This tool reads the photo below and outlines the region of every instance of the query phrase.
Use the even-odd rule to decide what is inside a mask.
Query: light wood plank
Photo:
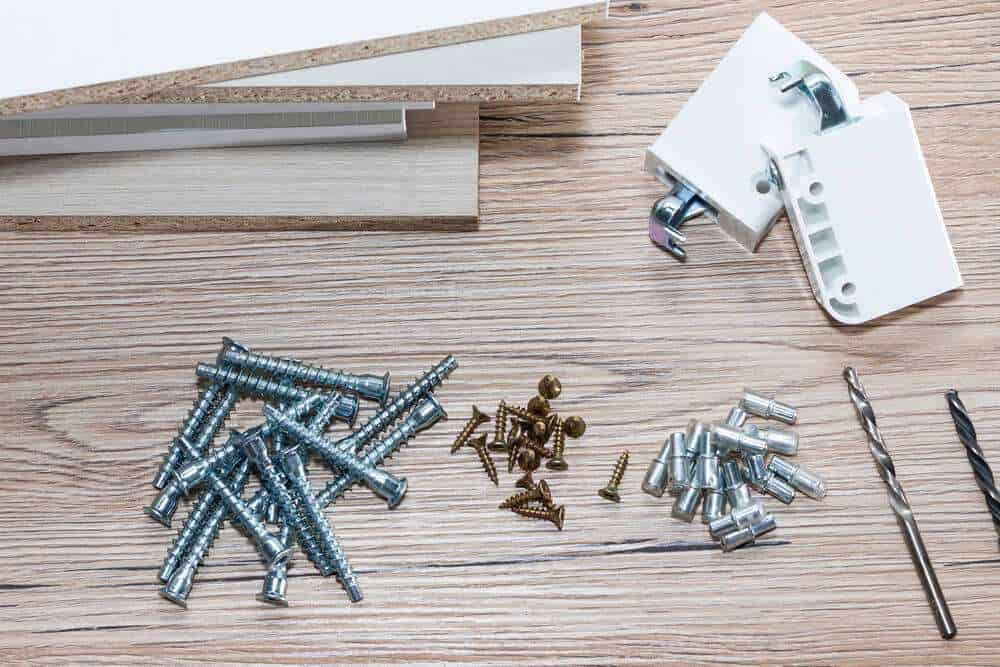
[[[767,6],[776,18],[854,75],[865,96],[889,89],[909,100],[966,284],[961,292],[864,328],[833,327],[812,299],[791,234],[783,222],[752,258],[708,223],[691,225],[688,264],[677,265],[647,241],[644,216],[661,189],[640,170],[642,151],[765,3],[641,4],[645,19],[603,22],[585,30],[584,104],[543,106],[502,105],[483,108],[482,222],[477,235],[282,233],[124,236],[0,234],[0,348],[5,390],[0,417],[6,436],[0,452],[0,533],[8,538],[0,569],[0,653],[9,661],[118,663],[179,661],[434,664],[457,662],[558,664],[671,663],[994,665],[1000,648],[995,611],[1000,588],[997,539],[943,403],[946,388],[960,388],[994,464],[1000,467],[1000,246],[996,234],[1000,83],[990,47],[1000,24],[996,3],[940,0],[879,3],[848,0]],[[329,514],[367,593],[363,604],[351,606],[336,583],[318,578],[302,561],[292,570],[289,610],[268,609],[251,600],[263,570],[250,546],[227,528],[184,613],[155,596],[155,569],[172,535],[140,515],[162,448],[194,394],[193,365],[211,357],[225,332],[259,348],[363,371],[393,370],[398,386],[450,351],[462,365],[439,395],[454,420],[416,438],[388,467],[410,479],[410,496],[392,513],[363,489],[353,492]],[[724,556],[706,539],[703,527],[670,521],[667,504],[639,493],[642,471],[668,433],[693,416],[721,419],[745,383],[778,393],[801,408],[802,462],[827,477],[828,500],[775,507],[780,527],[766,546]],[[542,372],[552,370],[565,382],[559,409],[588,418],[588,434],[568,447],[570,471],[546,476],[568,511],[565,532],[497,511],[515,479],[504,474],[495,490],[469,455],[448,456],[447,448],[472,404],[491,410],[497,399],[526,400]],[[940,641],[839,374],[847,362],[860,369],[959,626],[956,641]],[[620,507],[596,498],[620,450],[633,455]],[[234,425],[254,424],[259,406],[241,404]]]
[[[151,232],[304,229],[474,229],[478,216],[478,113],[476,104],[444,105],[433,111],[407,111],[409,138],[404,142],[246,147],[129,153],[64,155],[0,160],[0,198],[5,202],[0,224],[23,231],[63,231],[75,229]]]

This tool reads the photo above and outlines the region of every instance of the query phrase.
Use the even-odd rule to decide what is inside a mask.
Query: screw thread
[[[163,489],[173,472],[182,461],[183,457],[182,449],[176,437],[182,437],[192,441],[199,427],[211,409],[223,387],[218,384],[211,384],[201,391],[187,417],[178,428],[178,432],[164,456],[155,478],[154,487]]]
[[[563,459],[566,442],[566,435],[564,427],[564,423],[562,419],[556,419],[552,434],[553,446],[553,458],[559,459]]]
[[[490,480],[496,485],[498,485],[498,473],[494,462],[486,446],[486,440],[485,435],[481,438],[471,443],[476,452],[479,459]]]
[[[322,553],[322,560],[336,575],[351,597],[352,601],[360,601],[362,594],[355,574],[340,543],[323,513],[314,496],[308,479],[304,476],[293,474],[291,470],[285,469],[286,477],[298,497],[299,505],[304,511],[312,525]]]
[[[946,395],[946,399],[959,439],[965,448],[968,460],[973,470],[975,481],[984,495],[986,503],[997,532],[1000,532],[1000,492],[997,487],[994,474],[978,441],[976,430],[965,406],[961,400],[956,390],[950,390]]]
[[[517,507],[523,505],[532,501],[541,499],[543,494],[537,485],[527,490],[513,495],[504,500],[498,508],[503,509]]]
[[[519,437],[513,440],[508,445],[508,457],[507,464],[508,474],[512,473],[517,460],[518,455],[521,449],[522,441]]]
[[[213,545],[227,511],[226,505],[220,503],[216,503],[197,532],[184,558],[183,563],[195,567],[204,561]],[[249,479],[249,461],[243,461],[230,482],[231,486],[226,487],[230,493],[239,494]]]
[[[521,407],[514,405],[506,405],[506,409],[508,413],[530,423],[535,421],[540,418]]]
[[[373,467],[367,464],[353,453],[349,453],[338,448],[335,444],[316,434],[303,424],[290,418],[271,406],[265,406],[264,410],[267,417],[275,422],[279,428],[289,434],[299,442],[308,446],[315,451],[331,466],[346,472],[350,472],[362,478],[370,477],[373,471]]]
[[[508,408],[504,400],[500,400],[496,412],[494,420],[494,438],[493,442],[498,445],[504,443],[506,438],[506,428],[507,424]]]
[[[334,443],[334,447],[353,452],[366,445],[372,438],[391,424],[407,409],[413,406],[418,400],[438,387],[458,366],[458,362],[451,354],[440,362],[397,396],[387,405],[352,434]]]
[[[609,486],[616,488],[620,485],[627,467],[629,459],[629,452],[625,451],[620,456],[617,461],[610,480],[609,482]]]
[[[509,509],[515,513],[526,517],[544,520],[551,520],[553,513],[552,509],[548,509],[529,507],[524,507],[514,506]]]

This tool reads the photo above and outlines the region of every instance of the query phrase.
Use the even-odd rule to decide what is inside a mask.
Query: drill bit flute
[[[966,450],[967,456],[974,473],[975,480],[984,495],[996,529],[1000,534],[1000,496],[993,473],[978,442],[976,431],[966,408],[960,399],[956,390],[952,389],[946,393],[946,399],[958,436]]]
[[[877,424],[873,408],[854,368],[848,367],[843,370],[843,376],[849,387],[849,395],[868,438],[870,451],[876,463],[880,475],[888,490],[890,506],[894,512],[933,612],[942,638],[951,640],[956,634],[957,630],[932,565],[929,555],[923,542],[909,502],[897,477],[893,461],[888,452]]]

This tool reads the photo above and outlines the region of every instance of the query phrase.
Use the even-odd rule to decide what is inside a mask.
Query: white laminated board
[[[36,0],[30,3],[0,3],[0,59],[18,65],[7,68],[0,80],[0,113],[19,113],[62,105],[151,96],[157,92],[464,42],[580,24],[606,14],[606,3],[575,0],[467,0],[458,3],[451,0],[386,0],[376,3],[340,3],[323,0],[290,0],[277,4],[260,0],[174,0],[166,4],[126,0]]]
[[[408,111],[407,118],[409,137],[407,142],[205,149],[131,153],[93,154],[0,159],[0,229],[31,231],[65,231],[94,229],[107,231],[174,232],[292,229],[473,229],[478,219],[478,106],[473,104],[441,105],[433,111]]]

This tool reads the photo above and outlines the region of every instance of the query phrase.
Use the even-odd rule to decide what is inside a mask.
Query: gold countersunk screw
[[[564,458],[564,453],[566,436],[565,425],[563,421],[557,419],[554,425],[552,434],[553,446],[553,455],[551,459],[546,462],[546,467],[551,470],[558,471],[563,471],[568,469],[568,464]]]
[[[486,445],[487,437],[485,433],[479,437],[469,441],[469,445],[474,448],[481,462],[483,467],[491,481],[498,486],[498,475],[495,465]]]
[[[508,411],[508,407],[504,400],[500,400],[494,418],[494,439],[489,445],[490,451],[506,451],[507,447],[506,438],[506,434]]]
[[[491,417],[487,414],[483,413],[474,405],[472,407],[472,415],[456,438],[451,449],[451,454],[455,454],[464,445],[479,426],[490,421]]]
[[[613,502],[620,502],[620,498],[618,488],[621,482],[628,464],[629,453],[626,449],[619,458],[616,464],[610,480],[606,487],[597,492],[600,497]]]
[[[530,502],[537,501],[541,502],[547,506],[551,504],[552,498],[550,488],[545,480],[540,480],[536,485],[523,492],[513,495],[509,497],[499,505],[499,509],[505,509],[523,506]]]
[[[547,508],[517,507],[512,507],[511,511],[522,516],[537,519],[551,521],[561,531],[563,527],[565,515],[565,507],[561,505],[557,507]]]
[[[547,373],[539,382],[538,387],[538,391],[541,396],[549,400],[552,400],[556,398],[561,394],[562,388],[561,383],[556,376]]]

